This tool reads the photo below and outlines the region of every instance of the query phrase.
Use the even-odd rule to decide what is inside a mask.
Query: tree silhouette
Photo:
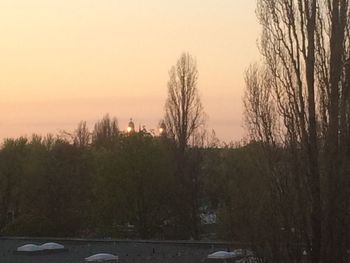
[[[165,107],[165,122],[167,131],[176,141],[180,152],[183,153],[188,145],[190,137],[194,134],[197,129],[203,125],[205,121],[203,107],[199,96],[197,87],[198,73],[196,62],[194,58],[188,53],[183,53],[177,62],[175,66],[172,67],[169,73],[168,90],[168,96]]]
[[[274,194],[279,197],[281,224],[297,226],[300,233],[298,242],[308,244],[312,262],[320,262],[321,258],[331,263],[336,253],[338,262],[344,261],[346,256],[347,228],[350,221],[344,222],[348,209],[348,201],[349,190],[345,183],[348,177],[348,162],[349,158],[347,145],[349,141],[349,86],[345,61],[349,60],[349,16],[349,2],[345,0],[319,1],[312,0],[259,0],[257,12],[259,21],[263,27],[260,48],[264,64],[260,67],[253,66],[247,71],[245,103],[247,124],[253,139],[261,141],[265,151],[266,161],[269,165]],[[293,218],[284,198],[294,203],[293,209],[298,216]],[[280,158],[281,147],[289,156],[286,162]],[[292,186],[296,192],[294,196],[288,195]],[[282,162],[289,170],[281,169]]]

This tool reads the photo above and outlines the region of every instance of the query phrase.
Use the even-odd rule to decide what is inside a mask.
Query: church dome
[[[160,123],[159,130],[159,134],[162,135],[166,135],[166,126],[164,122],[163,121]]]
[[[130,134],[130,132],[134,132],[135,130],[135,126],[133,121],[132,118],[131,118],[128,124],[128,126],[127,130]]]

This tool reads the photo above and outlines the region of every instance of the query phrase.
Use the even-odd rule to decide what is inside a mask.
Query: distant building
[[[129,133],[134,133],[135,131],[135,126],[133,121],[131,117],[130,120],[128,124],[127,131]]]
[[[165,136],[167,135],[166,126],[164,122],[162,121],[159,127],[159,135],[161,136]]]

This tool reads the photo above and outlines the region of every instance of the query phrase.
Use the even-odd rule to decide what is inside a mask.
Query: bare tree
[[[85,147],[89,145],[91,141],[91,134],[87,125],[86,121],[81,121],[78,125],[78,126],[74,133],[74,137],[73,141],[76,146],[81,147]]]
[[[312,262],[320,262],[321,258],[330,263],[336,253],[338,262],[346,261],[346,243],[347,215],[349,210],[347,196],[349,191],[346,182],[349,175],[347,161],[349,160],[344,147],[349,139],[349,86],[346,80],[347,73],[345,61],[349,58],[349,35],[348,31],[349,13],[349,0],[318,1],[314,0],[258,0],[257,16],[263,28],[260,49],[263,56],[264,66],[259,69],[262,73],[258,74],[251,70],[247,72],[247,93],[245,100],[247,123],[252,136],[273,147],[277,141],[283,149],[291,154],[288,163],[294,179],[294,185],[300,200],[296,201],[299,210],[305,212],[304,227],[306,232],[304,240],[309,246]],[[281,178],[274,178],[279,184]],[[303,203],[301,198],[306,198]],[[276,166],[272,162],[272,168]]]
[[[180,152],[183,153],[188,145],[190,137],[196,132],[196,130],[204,124],[204,113],[202,104],[199,96],[197,87],[198,73],[196,62],[194,58],[189,53],[183,53],[177,62],[175,66],[172,67],[169,73],[168,90],[168,96],[165,107],[165,117],[164,119],[168,134],[176,140]]]
[[[102,146],[108,148],[113,146],[113,145],[117,140],[119,135],[118,122],[116,118],[110,118],[108,114],[106,114],[102,119],[95,124],[94,129],[92,136],[92,144],[98,146]]]
[[[179,195],[183,198],[178,200],[179,212],[181,223],[190,227],[185,231],[197,240],[199,237],[199,207],[198,202],[200,189],[198,177],[199,177],[201,161],[201,152],[194,148],[188,149],[188,145],[203,141],[200,138],[203,133],[203,129],[205,122],[205,116],[197,88],[198,72],[195,59],[189,53],[183,53],[175,65],[171,69],[169,73],[168,90],[168,97],[166,101],[164,122],[165,122],[167,134],[175,140],[177,148],[177,168],[176,173],[179,180]]]

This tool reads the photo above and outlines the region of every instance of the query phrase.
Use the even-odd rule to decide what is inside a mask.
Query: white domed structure
[[[118,256],[112,255],[114,254],[102,253],[98,253],[100,254],[96,254],[89,257],[85,258],[85,262],[118,262]]]
[[[40,246],[32,244],[27,244],[22,246],[21,246],[17,248],[17,252],[36,252],[44,250],[40,247]]]
[[[209,255],[208,256],[209,259],[224,259],[233,258],[237,255],[236,254],[232,252],[222,251],[218,251],[216,252],[215,252]]]
[[[44,250],[63,250],[66,248],[62,245],[57,243],[51,242],[50,242],[40,245],[40,249],[41,248]]]

